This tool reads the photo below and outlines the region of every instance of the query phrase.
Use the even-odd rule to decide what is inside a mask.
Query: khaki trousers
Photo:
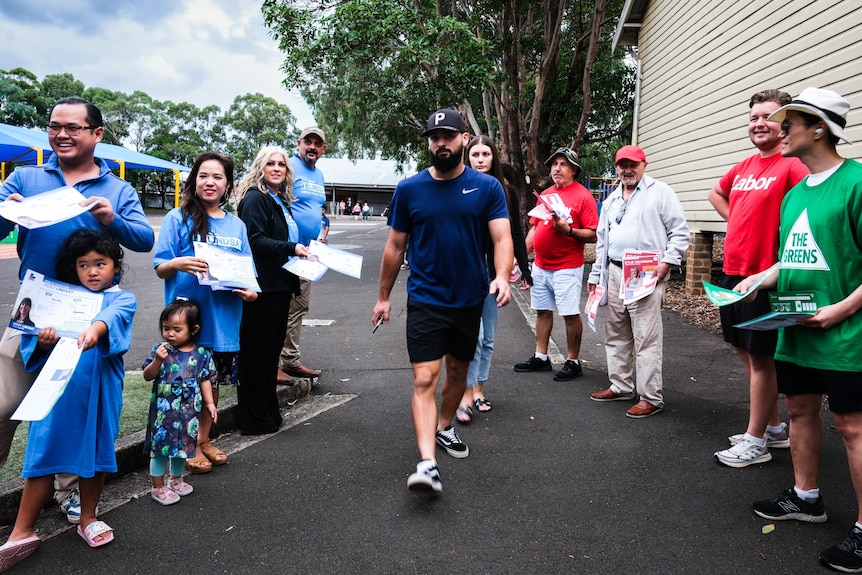
[[[280,356],[280,367],[284,368],[298,365],[300,362],[300,344],[302,321],[308,312],[310,304],[310,294],[312,281],[300,278],[300,295],[291,297],[288,319],[287,322],[287,333],[285,337],[283,347]]]
[[[609,378],[613,392],[624,394],[637,393],[641,398],[658,407],[664,407],[662,392],[663,329],[661,311],[665,284],[661,281],[651,295],[625,306],[619,294],[622,269],[613,264],[609,264],[608,297],[606,328],[606,352]]]

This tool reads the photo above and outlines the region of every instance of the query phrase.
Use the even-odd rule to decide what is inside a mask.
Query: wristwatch
[[[570,229],[564,234],[569,237],[574,237],[574,233],[573,235],[574,230],[571,226]]]

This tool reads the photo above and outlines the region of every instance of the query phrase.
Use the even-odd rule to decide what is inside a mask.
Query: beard
[[[463,155],[463,146],[460,146],[448,156],[442,157],[436,154],[431,154],[431,164],[436,170],[442,173],[446,173],[455,169],[461,162]]]

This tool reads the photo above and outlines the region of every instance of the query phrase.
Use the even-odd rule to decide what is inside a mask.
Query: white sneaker
[[[79,490],[76,488],[71,490],[67,496],[58,503],[60,509],[66,516],[68,522],[74,525],[80,524],[81,507]]]
[[[417,467],[417,471],[409,476],[407,483],[409,491],[431,491],[439,493],[443,490],[442,484],[437,466],[433,465],[422,471],[419,470],[423,463],[420,463]]]
[[[742,440],[728,449],[714,453],[714,457],[721,463],[728,466],[736,468],[742,468],[751,465],[770,461],[772,457],[766,446],[761,446],[744,436]]]
[[[781,431],[776,433],[765,430],[766,448],[789,448],[790,446],[788,426],[785,422],[780,422]],[[732,446],[741,442],[745,434],[741,433],[727,437]]]

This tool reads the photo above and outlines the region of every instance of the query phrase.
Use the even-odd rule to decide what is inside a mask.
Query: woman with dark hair
[[[499,310],[494,294],[489,294],[484,303],[479,335],[475,355],[469,366],[467,380],[467,387],[456,414],[456,419],[463,424],[472,422],[473,408],[482,413],[490,411],[492,406],[483,393],[483,388],[488,378],[493,351],[494,338]],[[525,287],[532,285],[532,276],[527,260],[525,237],[520,220],[520,210],[517,196],[514,189],[507,183],[503,175],[503,168],[496,145],[488,136],[480,135],[471,140],[465,150],[466,162],[471,168],[497,178],[503,187],[506,196],[515,255]],[[489,242],[489,251],[486,256],[486,268],[489,278],[493,279],[494,258],[493,250]]]
[[[299,231],[291,212],[293,173],[286,151],[279,147],[269,146],[261,149],[252,163],[250,170],[237,188],[241,199],[238,210],[239,216],[246,224],[261,292],[257,300],[244,303],[240,337],[238,404],[240,430],[243,435],[255,435],[272,433],[278,430],[282,422],[276,390],[279,359],[287,328],[287,319],[291,297],[300,293],[299,278],[283,268],[292,256],[308,256],[308,248],[298,243]]]
[[[180,206],[166,214],[159,234],[154,257],[154,265],[157,275],[165,281],[164,293],[166,306],[180,297],[196,301],[201,308],[202,318],[198,344],[210,351],[217,370],[211,379],[214,400],[217,406],[220,385],[237,386],[237,357],[239,350],[239,329],[242,313],[242,302],[257,299],[257,294],[250,289],[212,290],[208,285],[199,285],[198,276],[208,272],[207,261],[195,256],[194,242],[205,242],[226,250],[251,255],[251,249],[244,222],[223,208],[234,188],[234,163],[228,156],[209,151],[198,156],[185,183]],[[207,410],[202,410],[199,421],[198,436],[194,457],[187,460],[186,465],[192,473],[205,473],[211,471],[213,465],[222,465],[227,462],[227,455],[209,442],[213,420]]]

